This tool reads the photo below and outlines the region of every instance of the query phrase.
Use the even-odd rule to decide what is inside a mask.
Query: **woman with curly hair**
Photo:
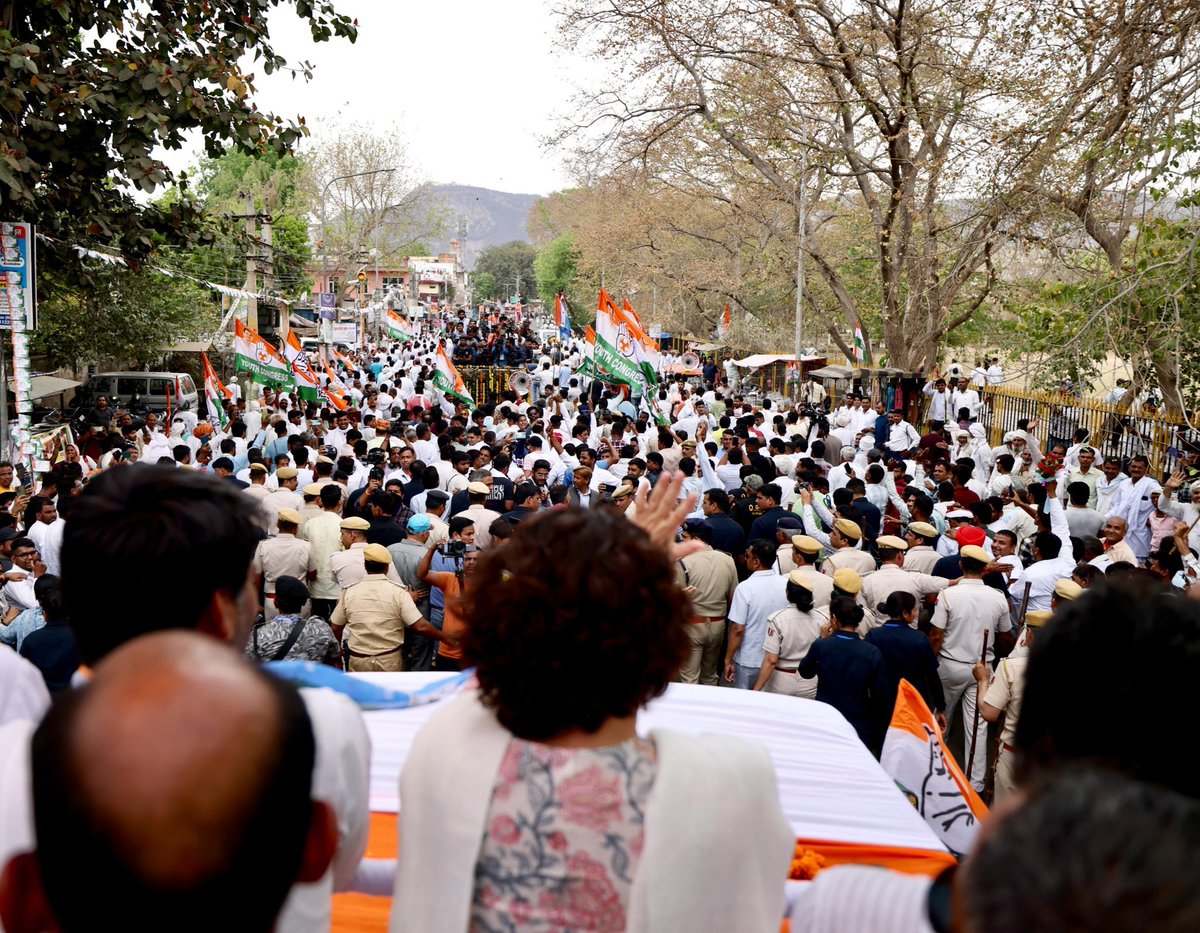
[[[462,607],[464,661],[475,666],[479,689],[450,701],[431,718],[413,743],[401,780],[400,846],[392,929],[439,931],[778,930],[794,837],[779,804],[772,765],[763,748],[725,735],[696,737],[657,730],[637,732],[638,710],[665,691],[687,653],[688,600],[675,581],[671,563],[689,548],[672,544],[675,530],[694,504],[691,496],[678,500],[682,477],[676,476],[638,498],[638,525],[607,510],[551,510],[522,523],[508,547],[483,554]]]

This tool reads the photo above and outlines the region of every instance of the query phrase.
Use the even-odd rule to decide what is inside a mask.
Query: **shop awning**
[[[61,394],[77,388],[82,382],[51,376],[32,376],[31,398],[38,399]],[[15,393],[15,385],[10,378],[8,385],[10,393]]]

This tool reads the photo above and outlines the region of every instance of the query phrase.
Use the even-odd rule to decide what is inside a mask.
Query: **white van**
[[[94,374],[80,389],[76,397],[77,403],[92,404],[99,395],[107,396],[114,406],[127,406],[134,395],[140,397],[141,402],[153,411],[178,410],[197,411],[199,399],[196,386],[190,374],[180,372],[107,372]]]

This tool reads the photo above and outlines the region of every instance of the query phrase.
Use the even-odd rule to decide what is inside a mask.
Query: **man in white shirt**
[[[921,438],[911,424],[904,420],[902,411],[894,410],[888,414],[889,432],[888,439],[885,443],[887,450],[899,457],[907,459],[918,446]]]
[[[966,409],[968,421],[973,421],[977,420],[979,409],[981,404],[979,392],[970,385],[969,380],[964,377],[959,380],[958,389],[952,393],[951,402],[951,421],[958,421],[963,409]]]
[[[1130,482],[1121,492],[1117,501],[1110,505],[1107,517],[1120,517],[1126,521],[1128,528],[1127,540],[1139,563],[1145,562],[1150,550],[1151,530],[1148,524],[1149,516],[1156,510],[1150,494],[1157,492],[1161,494],[1163,488],[1148,474],[1149,462],[1147,458],[1139,455],[1131,458],[1128,469]]]
[[[927,422],[937,422],[943,424],[956,419],[950,417],[952,396],[944,378],[939,377],[935,380],[927,382],[922,391],[929,399],[929,404]]]
[[[1116,457],[1106,457],[1100,470],[1101,474],[1096,480],[1095,490],[1096,494],[1096,510],[1102,514],[1108,514],[1120,498],[1120,494],[1125,485],[1129,482],[1129,477],[1122,472],[1121,461]]]
[[[725,679],[740,689],[752,689],[762,664],[767,617],[788,606],[786,593],[787,577],[775,573],[773,567],[777,555],[775,542],[763,539],[750,543],[746,555],[746,566],[751,575],[735,589],[728,617],[732,625],[729,632],[725,663]]]
[[[947,717],[951,716],[955,706],[961,703],[964,727],[967,734],[965,759],[970,753],[972,727],[976,720],[976,693],[973,669],[982,656],[989,665],[995,655],[995,644],[1000,636],[1012,631],[1008,601],[1000,591],[984,585],[982,577],[989,560],[982,548],[970,545],[959,549],[963,574],[954,587],[942,590],[931,620],[930,642],[938,658],[938,671],[945,693]],[[969,769],[971,785],[978,791],[983,791],[987,760],[987,723],[980,718],[975,732],[974,755]]]

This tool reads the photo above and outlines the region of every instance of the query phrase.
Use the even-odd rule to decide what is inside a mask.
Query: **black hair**
[[[798,611],[806,613],[811,612],[814,606],[813,593],[809,588],[794,583],[789,580],[786,585],[785,590],[787,599]]]
[[[34,591],[38,604],[42,609],[47,621],[55,621],[67,618],[63,598],[63,593],[60,576],[47,573],[36,579],[34,586]]]
[[[851,596],[833,596],[830,605],[830,611],[836,625],[845,628],[858,626],[864,617],[864,611]]]
[[[900,619],[907,613],[913,610],[917,604],[916,596],[905,591],[893,591],[884,602],[879,604],[878,609],[892,619]]]
[[[763,538],[757,538],[750,541],[747,547],[749,551],[759,562],[764,568],[768,568],[772,566],[776,557],[777,550],[777,546],[774,541]]]
[[[93,665],[114,648],[139,635],[158,630],[196,627],[216,593],[241,594],[260,534],[254,519],[254,503],[232,484],[207,475],[170,466],[134,465],[100,474],[75,500],[70,522],[65,524],[61,555],[62,576],[72,584],[65,588],[66,608],[83,662]],[[138,567],[138,597],[114,614],[105,600],[96,597],[111,585],[113,567]]]
[[[1034,536],[1033,541],[1041,560],[1052,560],[1059,556],[1062,546],[1062,541],[1058,536],[1049,531],[1039,531]]]
[[[707,489],[704,494],[721,513],[727,513],[730,508],[730,502],[728,494],[725,490],[719,488]]]
[[[1200,665],[1200,603],[1173,595],[1160,582],[1125,565],[1135,572],[1099,580],[1075,600],[1062,603],[1031,646],[1022,706],[1015,737],[1017,780],[1022,783],[1089,764],[1114,769],[1135,778],[1200,799],[1200,776],[1195,769],[1180,767],[1175,745],[1179,723],[1177,715],[1145,716],[1145,698],[1154,697],[1163,710],[1185,711],[1191,707],[1194,672]],[[1120,659],[1121,676],[1107,682],[1103,717],[1092,706],[1095,672],[1112,667],[1114,657]]]
[[[329,483],[322,486],[319,495],[320,501],[322,505],[326,510],[334,508],[342,501],[342,489],[337,483]]]
[[[1192,882],[1200,876],[1200,805],[1196,800],[1103,770],[1086,769],[1061,775],[1037,790],[1018,808],[1003,815],[992,832],[982,838],[956,879],[968,928],[979,933],[1037,933],[1054,930],[1103,930],[1107,933],[1141,933],[1144,929],[1180,933],[1200,929],[1200,888]]]

